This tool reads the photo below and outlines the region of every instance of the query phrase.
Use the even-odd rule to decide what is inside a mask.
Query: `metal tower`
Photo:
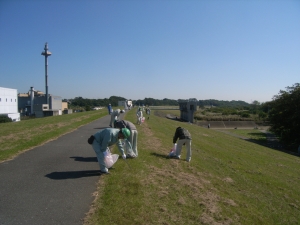
[[[46,51],[44,51],[40,54],[45,56],[45,78],[46,94],[46,103],[49,105],[48,87],[48,56],[51,56],[52,53],[48,51],[48,44],[46,41],[44,49]]]

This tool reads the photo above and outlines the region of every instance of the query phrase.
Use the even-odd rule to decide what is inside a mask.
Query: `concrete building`
[[[20,121],[20,114],[18,111],[18,104],[17,89],[12,89],[8,88],[0,87],[0,115],[5,115],[12,119],[14,121]]]
[[[198,103],[197,99],[193,98],[189,98],[191,99],[185,100],[180,99],[178,100],[180,112],[180,119],[181,119],[188,122],[193,123],[194,121],[194,112],[197,111],[198,107],[197,105]]]
[[[70,113],[67,109],[67,104],[63,104],[61,96],[57,96],[49,95],[49,104],[46,103],[46,100],[45,95],[43,92],[37,91],[32,87],[31,87],[29,92],[24,94],[19,94],[18,97],[18,102],[19,102],[18,106],[19,112],[23,115],[34,115],[37,117],[54,116],[58,115],[62,115],[62,111],[66,111]]]

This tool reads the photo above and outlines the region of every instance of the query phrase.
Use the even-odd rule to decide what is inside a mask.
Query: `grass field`
[[[94,204],[94,210],[85,224],[250,224],[300,224],[300,178],[299,174],[300,164],[300,158],[258,145],[224,133],[170,120],[163,117],[157,117],[152,114],[150,119],[138,127],[139,135],[139,155],[137,159],[127,160],[129,166],[121,160],[115,165],[115,169],[111,171],[111,175],[100,179],[99,184],[98,197]],[[166,157],[172,146],[172,137],[177,126],[185,126],[193,136],[192,146],[193,152],[192,160],[189,164],[183,160],[186,153],[183,149],[182,160],[167,159]],[[133,109],[126,116],[127,120],[136,121]],[[253,132],[251,129],[244,132]]]
[[[143,225],[162,224],[166,225],[170,224],[250,224],[300,224],[300,158],[256,144],[222,132],[189,124],[166,119],[165,117],[155,116],[153,110],[149,119],[140,126],[136,125],[139,133],[138,144],[139,155],[137,159],[118,160],[108,176],[100,176],[95,200],[84,224],[105,224],[109,225],[118,224]],[[14,155],[71,131],[82,125],[99,118],[99,114],[106,115],[106,110],[51,117],[5,124],[0,124],[0,160],[9,159]],[[192,135],[192,159],[190,163],[184,161],[186,150],[182,150],[182,160],[168,159],[166,157],[172,147],[172,139],[175,130],[179,125],[188,129]],[[259,137],[250,130],[245,131],[238,130],[240,136]],[[135,122],[135,108],[126,114],[126,119]],[[116,146],[113,151],[118,154]]]

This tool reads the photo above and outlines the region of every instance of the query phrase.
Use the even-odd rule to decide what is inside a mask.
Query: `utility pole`
[[[46,103],[49,105],[48,87],[48,56],[51,56],[52,53],[48,51],[48,44],[46,41],[44,49],[46,51],[44,51],[40,54],[45,56],[45,78],[46,94]]]

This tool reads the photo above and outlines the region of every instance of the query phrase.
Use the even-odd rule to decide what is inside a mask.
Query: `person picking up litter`
[[[109,126],[112,127],[114,125],[114,121],[119,120],[120,113],[124,113],[124,111],[119,109],[115,109],[117,110],[113,110],[111,114],[111,118]]]
[[[184,145],[186,145],[186,151],[187,149],[186,157],[186,161],[189,162],[191,161],[191,157],[192,153],[191,148],[191,139],[192,141],[191,135],[187,129],[181,127],[177,127],[173,138],[173,144],[177,143],[176,151],[174,155],[170,157],[172,157],[180,160],[182,147]]]
[[[129,138],[130,134],[130,133],[129,129],[125,128],[119,129],[110,128],[106,128],[97,132],[89,138],[88,142],[91,144],[97,156],[98,161],[100,168],[101,173],[107,174],[109,173],[104,161],[104,155],[106,151],[107,147],[117,144],[119,150],[121,154],[123,159],[126,159],[126,155],[125,155],[122,143],[120,139],[125,139]]]
[[[126,120],[122,120],[118,121],[115,121],[114,126],[115,127],[120,129],[124,128],[128,128],[130,131],[130,137],[127,139],[130,143],[130,147],[129,149],[127,145],[127,155],[125,155],[129,158],[135,158],[138,156],[137,143],[138,132],[135,125],[131,122]]]

